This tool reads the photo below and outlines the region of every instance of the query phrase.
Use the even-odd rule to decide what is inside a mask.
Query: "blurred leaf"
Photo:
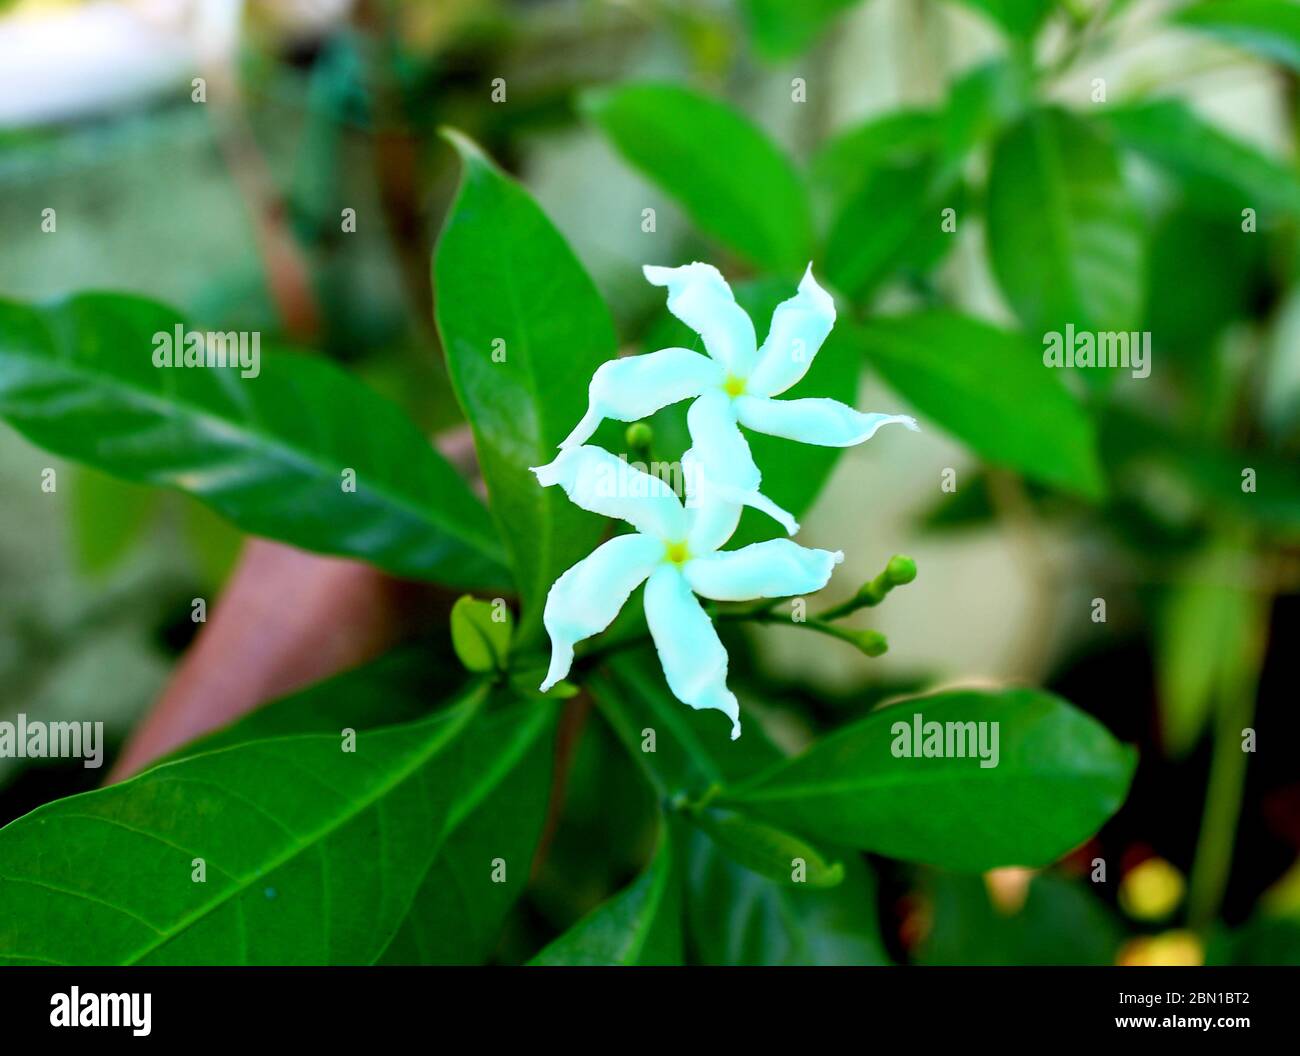
[[[793,277],[811,260],[812,227],[806,191],[795,165],[748,118],[727,104],[672,84],[634,83],[588,93],[582,99],[584,109],[629,162],[681,203],[696,225],[754,263]]]
[[[1173,16],[1174,23],[1208,34],[1225,43],[1233,45],[1295,70],[1300,70],[1300,9],[1290,0],[1234,0],[1230,3],[1214,2],[1199,3],[1176,12]]]
[[[461,479],[397,409],[322,360],[263,351],[259,376],[245,379],[228,368],[156,368],[151,360],[155,333],[171,334],[182,322],[166,307],[131,295],[85,294],[38,309],[0,301],[0,414],[36,445],[127,479],[175,488],[200,498],[242,529],[308,549],[363,559],[397,574],[463,586],[498,585],[507,579],[489,517]],[[355,470],[355,491],[343,491],[344,470]]]
[[[512,632],[512,623],[509,610],[503,608],[506,619],[498,623],[494,618],[494,603],[477,599],[470,595],[464,595],[453,605],[450,616],[450,632],[455,653],[467,670],[478,673],[505,669],[509,654]]]
[[[1134,769],[1134,751],[1117,743],[1099,723],[1052,694],[1027,688],[995,691],[957,690],[897,703],[825,737],[799,755],[725,792],[717,801],[826,841],[963,871],[980,871],[1004,865],[1040,866],[1051,862],[1092,835],[1122,804]],[[910,736],[915,722],[947,724],[967,724],[955,731],[974,736],[970,723],[986,723],[990,745],[996,730],[998,752],[996,765],[984,768],[972,749],[965,758],[894,755],[904,736]]]
[[[1261,384],[1261,415],[1275,441],[1281,446],[1290,443],[1293,450],[1300,438],[1300,287],[1293,287],[1286,295],[1278,311],[1271,337],[1264,377]]]
[[[843,863],[827,861],[819,850],[798,837],[733,811],[706,808],[697,812],[687,814],[688,819],[709,835],[721,850],[732,860],[759,874],[788,885],[805,883],[812,888],[834,887],[844,879]],[[804,862],[805,879],[797,881],[793,878],[796,858]]]
[[[1041,360],[1040,354],[1025,339],[972,318],[941,310],[894,317],[879,317],[850,331],[846,323],[840,322],[888,384],[920,412],[962,440],[983,457],[1084,497],[1098,498],[1106,489],[1097,458],[1095,430],[1089,417]]]
[[[540,631],[543,600],[553,580],[597,545],[604,522],[569,502],[560,488],[541,488],[529,468],[551,462],[559,444],[585,413],[587,386],[597,366],[616,352],[616,338],[608,310],[581,263],[525,189],[506,177],[475,145],[456,132],[447,133],[463,164],[462,182],[438,242],[434,263],[437,321],[457,394],[470,420],[494,516],[507,545],[523,599],[521,639],[530,642]]]
[[[880,965],[889,963],[879,933],[871,872],[857,856],[846,857],[844,881],[835,887],[821,890],[774,882],[728,860],[704,834],[695,832],[687,843],[687,916],[692,960],[709,965]]]
[[[965,6],[978,10],[994,21],[1010,36],[1022,40],[1027,40],[1033,37],[1047,17],[1057,5],[1056,0],[960,0]]]
[[[457,754],[462,775],[456,783],[463,793],[449,821],[444,843],[424,878],[403,923],[380,958],[380,964],[478,964],[487,959],[497,944],[504,919],[529,882],[531,864],[547,815],[550,798],[556,712],[543,704],[528,704],[500,711],[469,728],[463,750]]]
[[[1200,117],[1182,101],[1163,100],[1110,108],[1103,112],[1103,120],[1112,127],[1121,144],[1136,150],[1181,178],[1196,200],[1222,217],[1225,212],[1233,218],[1239,236],[1242,207],[1271,207],[1291,213],[1300,212],[1300,178],[1292,167],[1225,133]]]
[[[1242,550],[1223,542],[1195,558],[1184,571],[1183,581],[1169,591],[1157,626],[1156,665],[1160,699],[1160,714],[1164,745],[1175,758],[1188,753],[1204,729],[1212,709],[1216,688],[1257,632],[1257,601],[1248,590],[1234,583],[1249,565]]]
[[[941,112],[930,110],[904,109],[877,116],[837,134],[826,141],[812,158],[811,173],[814,186],[827,192],[832,199],[841,203],[859,193],[874,171],[890,163],[903,164],[927,159],[942,142],[944,127]]]
[[[1217,219],[1180,207],[1161,218],[1154,232],[1148,264],[1146,316],[1142,327],[1151,334],[1153,357],[1166,357],[1184,379],[1193,383],[1198,413],[1211,402],[1205,389],[1219,381],[1210,352],[1228,325],[1251,316],[1253,299],[1263,268],[1263,246],[1258,236],[1242,234],[1238,221]]]
[[[1033,100],[1034,90],[1032,75],[1027,63],[1007,58],[1000,58],[972,67],[954,80],[942,113],[942,144],[948,165],[959,168],[969,152],[997,135],[1004,126],[1020,117]]]
[[[127,554],[158,507],[158,493],[152,489],[117,480],[84,466],[77,466],[69,504],[73,543],[81,570],[94,574],[107,572]]]
[[[482,702],[481,687],[453,707],[419,723],[358,732],[355,752],[345,752],[339,733],[305,734],[244,743],[155,767],[121,784],[47,804],[0,830],[0,856],[6,864],[0,892],[8,911],[0,925],[0,959],[21,963],[108,964],[250,964],[365,963],[373,960],[401,921],[435,853],[458,790],[443,774],[451,748]],[[87,869],[84,854],[48,854],[51,848],[92,849],[96,868]],[[205,861],[206,881],[192,879],[196,857]]]
[[[530,963],[534,965],[674,965],[682,963],[682,928],[680,880],[673,841],[665,824],[661,830],[658,848],[646,871],[630,886],[595,910],[542,950]]]
[[[859,0],[802,0],[798,3],[791,3],[787,0],[742,0],[744,14],[757,50],[768,59],[781,59],[799,54],[821,34],[836,15],[854,5]]]
[[[943,169],[937,155],[910,163],[885,165],[870,172],[854,196],[844,203],[831,223],[825,250],[825,269],[832,282],[852,298],[862,301],[897,270],[927,271],[955,244],[955,232],[942,230],[943,210],[950,208],[960,217],[964,195],[953,175]]]
[[[1111,407],[1100,428],[1104,458],[1113,481],[1122,478],[1130,488],[1146,492],[1151,474],[1169,475],[1217,519],[1229,516],[1265,527],[1288,538],[1300,536],[1300,468],[1291,460],[1266,451],[1227,450],[1203,436],[1178,432],[1129,410]],[[1247,469],[1254,475],[1254,490],[1245,491]]]
[[[987,225],[991,263],[1000,286],[1031,335],[1063,330],[1068,322],[1081,329],[1126,331],[1136,326],[1142,303],[1143,230],[1139,215],[1124,186],[1114,148],[1093,123],[1059,109],[1045,109],[1030,113],[1001,138],[994,150],[988,186]]]
[[[1035,875],[1030,881],[1024,906],[1004,912],[992,906],[983,878],[935,874],[928,885],[933,920],[918,957],[922,963],[941,965],[1114,965],[1123,937],[1122,926],[1111,909],[1088,890],[1086,882],[1050,875]]]

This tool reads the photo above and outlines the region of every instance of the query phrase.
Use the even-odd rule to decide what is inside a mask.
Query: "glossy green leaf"
[[[768,59],[779,59],[800,54],[825,31],[835,16],[855,5],[859,0],[802,0],[798,3],[792,3],[787,0],[742,0],[744,14],[757,50]]]
[[[782,883],[796,885],[805,883],[812,888],[834,887],[844,879],[843,863],[828,860],[819,850],[797,836],[733,811],[705,808],[687,815],[689,819],[712,838],[716,845],[732,860],[759,874]]]
[[[479,964],[488,958],[498,942],[504,918],[529,883],[530,868],[548,812],[553,764],[555,712],[544,703],[533,703],[504,709],[468,730],[462,753],[457,807],[450,817],[446,838],[413,900],[405,920],[379,960],[383,964]]]
[[[1175,100],[1161,100],[1111,108],[1103,113],[1104,121],[1112,127],[1120,143],[1144,155],[1174,173],[1197,200],[1237,223],[1239,233],[1242,208],[1281,210],[1292,214],[1300,212],[1300,178],[1291,166],[1230,135],[1198,116],[1185,103]]]
[[[753,263],[794,277],[811,259],[812,228],[807,195],[800,175],[790,160],[756,125],[729,105],[675,84],[633,83],[585,94],[583,107],[623,156],[658,186],[680,202],[700,230],[712,236]]]
[[[869,868],[855,855],[844,858],[845,878],[838,886],[822,890],[770,880],[730,861],[703,833],[695,833],[687,843],[686,913],[691,960],[706,965],[880,965],[889,963],[879,932],[874,885]]]
[[[927,418],[961,439],[984,458],[1085,497],[1098,497],[1106,489],[1097,456],[1095,429],[1089,417],[1051,369],[1043,365],[1042,352],[1024,338],[969,317],[941,310],[896,317],[880,317],[850,331],[851,324],[840,323],[891,387]]]
[[[453,605],[450,616],[450,632],[455,653],[467,670],[478,673],[505,669],[510,649],[513,620],[506,606],[464,595]],[[502,614],[502,619],[495,618],[498,612]]]
[[[509,692],[496,690],[496,710],[474,721],[453,750],[443,755],[437,780],[455,786],[454,802],[447,815],[443,842],[397,931],[379,959],[384,963],[479,964],[492,952],[503,919],[528,882],[530,862],[548,809],[556,711],[541,702],[512,703]],[[255,710],[237,722],[183,748],[164,762],[266,738],[313,732],[336,734],[345,727],[365,730],[414,720],[428,714],[430,701],[447,695],[446,660],[431,655],[427,646],[417,645],[394,650],[382,657]]]
[[[433,654],[424,643],[395,649],[377,658],[260,706],[231,723],[186,744],[152,765],[157,765],[250,742],[310,733],[337,733],[344,729],[368,730],[416,721],[429,715],[431,706],[444,704],[464,691],[464,684],[449,676],[446,658]]]
[[[681,881],[675,861],[676,851],[665,825],[656,852],[646,871],[624,890],[600,906],[543,949],[530,963],[534,965],[674,965],[682,963]]]
[[[1051,694],[1027,688],[995,691],[957,690],[908,700],[883,709],[814,743],[807,751],[728,791],[716,801],[819,839],[958,870],[981,871],[1004,865],[1043,866],[1092,836],[1123,802],[1134,768],[1134,752],[1116,742],[1098,722]],[[951,740],[949,755],[929,757],[902,754],[918,720],[923,737],[917,750],[933,747],[931,722],[938,724],[940,742]],[[973,740],[965,743],[966,756],[958,757],[961,740],[982,731],[984,751]],[[969,728],[968,723],[997,724]]]
[[[1004,134],[994,149],[987,191],[987,230],[992,267],[1003,292],[1031,335],[1063,330],[1070,323],[1080,330],[1125,331],[1135,328],[1144,298],[1140,283],[1144,245],[1142,221],[1124,185],[1114,147],[1095,123],[1057,108],[1032,112]]]
[[[523,600],[521,639],[529,641],[540,632],[542,604],[552,582],[598,543],[603,521],[571,504],[559,488],[541,488],[530,469],[553,460],[557,447],[585,412],[589,380],[597,367],[616,351],[616,338],[607,307],[572,250],[524,188],[505,176],[472,142],[453,132],[447,135],[461,156],[463,179],[435,250],[434,267],[437,321],[457,395],[473,428],[480,466],[489,491],[492,511],[507,546]]]
[[[0,894],[7,909],[0,927],[0,959],[20,963],[111,964],[264,964],[361,963],[373,961],[402,920],[431,862],[455,805],[456,787],[443,777],[458,737],[482,705],[483,688],[443,713],[408,725],[359,731],[351,753],[338,733],[304,734],[243,743],[160,765],[122,784],[49,803],[0,830]],[[195,882],[196,859],[203,859],[207,877]]]
[[[0,415],[38,446],[126,479],[175,488],[196,496],[241,528],[307,549],[359,558],[401,575],[464,586],[503,584],[508,578],[488,515],[461,478],[397,409],[322,360],[262,350],[259,376],[246,378],[230,368],[158,368],[153,361],[156,334],[172,335],[182,321],[167,307],[131,295],[85,294],[38,309],[0,301]],[[355,490],[345,490],[347,470],[355,472]]]
[[[1232,2],[1203,2],[1182,9],[1174,14],[1174,21],[1178,24],[1210,35],[1217,39],[1293,69],[1300,70],[1300,7],[1289,0],[1232,0]]]
[[[601,710],[631,755],[643,768],[664,799],[673,799],[680,793],[700,794],[710,786],[750,775],[780,759],[782,754],[765,738],[755,722],[748,723],[740,740],[731,741],[729,724],[717,714],[692,710],[672,696],[665,682],[654,651],[647,647],[612,657],[588,682]],[[742,704],[742,723],[747,722]]]

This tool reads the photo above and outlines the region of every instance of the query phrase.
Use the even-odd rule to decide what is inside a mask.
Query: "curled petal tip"
[[[838,565],[842,564],[845,558],[843,551],[835,551],[831,553],[832,560],[834,565]]]
[[[741,725],[739,719],[733,719],[733,724],[730,736],[730,739],[734,741],[740,737],[741,733]]]
[[[920,428],[915,418],[910,416],[901,416],[902,423],[911,431],[920,431]]]

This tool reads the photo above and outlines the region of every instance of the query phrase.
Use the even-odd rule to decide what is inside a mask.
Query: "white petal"
[[[687,544],[690,553],[698,555],[708,554],[718,549],[734,534],[742,512],[743,504],[728,499],[719,493],[719,489],[711,486],[705,477],[702,462],[693,448],[686,451],[682,458],[682,464],[688,524]]]
[[[735,551],[720,552],[692,559],[682,569],[691,588],[699,595],[719,601],[740,601],[807,594],[819,590],[826,585],[836,565],[842,562],[844,553],[802,547],[786,538],[752,544]]]
[[[836,318],[835,306],[829,294],[819,286],[813,277],[810,264],[795,296],[781,303],[774,311],[768,335],[758,353],[758,362],[748,381],[745,391],[756,396],[774,396],[790,388],[803,377],[832,328]]]
[[[607,361],[596,370],[589,385],[589,409],[570,435],[560,444],[561,450],[586,443],[605,417],[627,422],[645,418],[661,408],[700,394],[705,388],[721,386],[726,373],[719,364],[705,356],[685,348],[668,348],[646,354]]]
[[[837,447],[852,446],[871,438],[880,427],[889,424],[902,424],[913,431],[919,428],[911,416],[860,412],[838,401],[826,398],[812,398],[793,400],[774,400],[753,396],[740,396],[733,401],[740,422],[756,431],[814,445]]]
[[[687,475],[688,483],[692,482],[701,490],[710,489],[711,497],[720,501],[753,506],[778,520],[791,535],[799,529],[793,516],[759,493],[761,475],[753,459],[747,442],[737,427],[735,403],[720,390],[705,391],[691,406],[687,420],[693,451],[699,462],[699,472]]]
[[[713,265],[696,262],[682,267],[672,268],[646,265],[642,271],[652,285],[667,287],[669,292],[667,306],[670,312],[702,337],[708,353],[739,379],[747,377],[757,359],[755,330],[749,316],[735,301],[733,293],[723,277]]]
[[[654,570],[647,583],[645,593],[645,611],[648,625],[662,664],[669,687],[679,700],[695,709],[713,708],[721,711],[732,719],[732,740],[740,735],[739,706],[734,695],[726,687],[728,657],[713,625],[677,568],[669,564]]]
[[[543,621],[552,641],[552,655],[549,670],[540,688],[544,692],[568,674],[573,659],[575,643],[607,629],[630,595],[665,558],[664,544],[660,540],[638,534],[628,534],[611,539],[563,573],[550,588],[545,607]]]
[[[661,540],[682,541],[686,533],[686,514],[679,499],[667,483],[598,447],[582,446],[565,450],[548,465],[532,469],[543,486],[559,484],[574,503],[586,510],[626,521],[641,532]]]

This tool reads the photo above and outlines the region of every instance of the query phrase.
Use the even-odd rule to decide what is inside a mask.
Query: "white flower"
[[[760,432],[814,445],[844,447],[867,441],[884,424],[899,423],[916,430],[916,422],[910,416],[860,412],[830,398],[771,399],[800,381],[835,323],[833,299],[816,283],[809,266],[796,295],[776,307],[767,338],[759,349],[753,324],[716,267],[699,262],[676,268],[646,266],[643,273],[651,284],[668,287],[668,310],[702,337],[708,356],[680,347],[605,362],[596,370],[589,387],[589,410],[559,448],[569,450],[587,442],[604,418],[637,421],[670,404],[694,397],[687,419],[693,447],[704,474],[728,501],[757,507],[779,519],[791,535],[799,528],[793,517],[759,493],[761,476],[738,424]]]
[[[822,588],[844,554],[802,547],[784,538],[758,543],[733,551],[718,550],[736,531],[741,505],[724,500],[699,471],[696,451],[683,458],[687,503],[684,507],[668,483],[593,445],[566,448],[550,465],[533,469],[542,485],[559,484],[575,504],[587,510],[626,521],[637,531],[610,539],[561,575],[549,590],[543,621],[552,641],[552,659],[541,691],[545,691],[569,674],[576,643],[607,629],[633,591],[645,581],[645,616],[670,689],[679,700],[696,709],[714,708],[732,718],[732,739],[740,735],[738,702],[727,686],[728,656],[711,622],[695,595],[725,602],[805,594]]]

